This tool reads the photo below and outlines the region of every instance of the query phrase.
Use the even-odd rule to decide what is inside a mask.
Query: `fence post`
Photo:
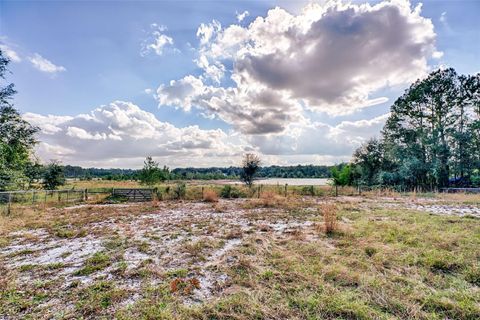
[[[88,201],[88,190],[86,187],[85,192],[85,201]]]
[[[335,185],[335,197],[339,196],[338,195],[338,187],[339,186]]]
[[[7,215],[10,215],[11,211],[11,201],[12,195],[13,194],[9,193],[8,200]]]
[[[35,193],[36,195],[35,191],[32,191],[32,205],[35,204]]]
[[[287,197],[287,193],[288,185],[286,182],[285,187],[285,191],[284,189],[285,197]]]
[[[204,186],[202,186],[201,191],[202,195],[201,197],[203,200],[204,194]]]

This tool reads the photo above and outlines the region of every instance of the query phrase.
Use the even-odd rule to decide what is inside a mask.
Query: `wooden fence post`
[[[32,191],[32,205],[35,204],[35,193],[36,195],[35,191]]]
[[[288,192],[287,194],[288,185],[286,182],[285,186],[285,190],[284,191],[285,197],[287,197]]]
[[[13,194],[9,193],[8,200],[7,215],[10,215],[11,211],[11,207],[12,195]]]

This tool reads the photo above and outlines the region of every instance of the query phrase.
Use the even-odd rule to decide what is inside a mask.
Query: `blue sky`
[[[262,154],[268,163],[333,163],[348,160],[352,150],[368,137],[377,135],[391,103],[408,85],[408,81],[440,66],[452,66],[460,73],[475,73],[480,71],[480,24],[478,20],[480,1],[424,1],[415,25],[406,23],[408,15],[415,16],[416,1],[411,3],[409,12],[399,16],[399,25],[406,28],[405,44],[400,44],[402,48],[416,41],[424,41],[423,56],[411,56],[410,52],[388,63],[396,66],[383,66],[384,72],[377,75],[365,66],[399,51],[393,47],[375,48],[374,52],[342,54],[342,67],[357,60],[362,69],[354,67],[351,75],[367,75],[380,82],[370,86],[371,81],[349,88],[346,78],[350,72],[347,68],[343,79],[334,74],[331,82],[346,89],[324,99],[332,90],[323,86],[309,89],[309,82],[293,81],[306,69],[296,62],[290,67],[281,46],[274,48],[257,34],[262,28],[249,25],[257,18],[283,16],[281,12],[268,12],[277,6],[299,22],[306,2],[298,1],[65,1],[0,1],[0,39],[3,51],[13,52],[18,57],[11,60],[9,80],[15,83],[17,90],[15,105],[29,119],[42,128],[56,125],[55,134],[45,129],[40,138],[45,143],[37,150],[42,160],[57,158],[65,162],[82,165],[138,167],[147,153],[170,166],[235,164],[243,152],[252,151]],[[120,132],[118,119],[105,118],[102,127],[78,120],[79,115],[89,113],[92,117],[108,111],[125,114],[133,126],[145,120],[158,130],[166,123],[176,132],[160,141],[158,132],[148,137],[137,136],[132,143],[149,145],[137,150],[138,154],[114,153],[119,146],[128,146],[129,131]],[[320,83],[332,74],[325,57],[335,57],[324,48],[314,52],[318,57],[304,56],[315,64],[315,72],[304,77]],[[340,139],[344,132],[349,142],[341,148],[324,143],[317,147],[307,140],[311,129],[326,139]],[[223,76],[217,82],[197,60],[203,55],[208,63],[224,69]],[[361,9],[362,2],[352,2],[365,17],[362,21],[372,20],[383,9]],[[111,138],[120,143],[110,154],[99,156],[98,149]],[[203,44],[198,31],[202,23],[216,34]],[[254,37],[240,42],[226,30],[233,25],[241,26],[242,37]],[[162,34],[168,42],[158,52],[151,46]],[[278,70],[267,63],[266,53],[279,60]],[[308,46],[308,41],[320,41],[322,33],[297,43]],[[413,40],[416,30],[426,30],[422,40]],[[185,143],[196,138],[206,142],[200,146]],[[348,48],[348,40],[339,40],[338,48]],[[268,28],[285,23],[284,18],[273,22]],[[336,8],[328,13],[337,20],[335,13],[346,9]],[[92,145],[86,155],[82,142]],[[251,80],[235,81],[241,74]],[[340,19],[332,22],[337,27],[345,22]],[[243,21],[238,21],[237,15],[246,12]],[[429,31],[429,24],[421,19],[429,19],[434,29]],[[267,35],[278,38],[280,44],[281,33]],[[291,47],[295,44],[298,39],[289,39]],[[215,46],[221,47],[224,52],[215,52]],[[254,99],[263,95],[263,103]],[[385,4],[376,0],[372,6]],[[317,6],[321,8],[327,6],[321,1]],[[91,111],[102,106],[96,115]],[[225,94],[226,87],[235,89]],[[221,28],[215,30],[215,20]],[[332,28],[320,31],[331,33]],[[361,104],[375,104],[366,108]],[[192,77],[180,83],[187,75]],[[267,92],[269,101],[264,103]]]

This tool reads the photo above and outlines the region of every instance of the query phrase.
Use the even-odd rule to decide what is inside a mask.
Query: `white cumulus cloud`
[[[145,55],[152,52],[160,56],[164,54],[166,48],[173,47],[174,42],[172,37],[165,34],[167,27],[162,25],[158,26],[155,22],[151,26],[152,30],[147,39],[143,42],[142,46],[141,55]]]
[[[66,68],[62,66],[58,65],[56,65],[47,59],[43,57],[40,54],[36,53],[31,57],[29,57],[29,61],[31,62],[34,67],[40,71],[51,74],[55,74],[57,73],[66,71]]]
[[[249,12],[247,11],[245,11],[241,13],[237,12],[236,13],[236,17],[238,22],[242,22],[248,15],[249,17]]]

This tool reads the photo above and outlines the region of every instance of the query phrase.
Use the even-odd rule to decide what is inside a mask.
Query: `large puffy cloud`
[[[382,88],[407,84],[424,75],[429,70],[428,59],[441,56],[435,47],[435,34],[432,22],[421,16],[421,5],[412,8],[408,0],[392,0],[374,4],[344,4],[339,1],[308,5],[300,15],[293,15],[280,8],[271,9],[265,17],[258,17],[248,26],[231,25],[223,29],[217,21],[201,25],[197,33],[200,40],[199,57],[195,62],[205,72],[199,76],[188,75],[184,78],[159,87],[156,94],[160,105],[170,105],[188,110],[194,107],[203,109],[206,116],[217,117],[229,123],[246,134],[282,133],[292,122],[306,123],[303,115],[305,109],[336,115],[349,114],[363,108],[388,101],[385,97],[373,99],[373,95]]]
[[[189,75],[177,81],[171,81],[168,86],[161,85],[157,91],[157,97],[160,104],[180,107],[187,111],[193,106],[203,109],[206,116],[217,117],[233,125],[235,129],[243,133],[250,134],[281,133],[285,128],[285,124],[291,122],[300,122],[304,120],[301,114],[301,105],[295,101],[287,99],[282,92],[274,91],[261,86],[249,88],[241,87],[234,88],[230,87],[226,88],[203,84],[202,79]]]
[[[244,151],[243,142],[233,135],[229,135],[221,130],[203,130],[196,126],[178,128],[167,122],[160,121],[152,114],[129,102],[117,101],[97,108],[88,114],[82,114],[72,117],[46,116],[27,112],[23,117],[31,123],[41,128],[41,133],[39,138],[41,142],[38,148],[38,154],[43,160],[58,159],[71,164],[103,166],[116,166],[125,167],[141,165],[144,157],[148,155],[163,159],[171,165],[185,165],[190,162],[199,165],[208,165],[208,161],[219,161],[226,165],[239,158]]]

